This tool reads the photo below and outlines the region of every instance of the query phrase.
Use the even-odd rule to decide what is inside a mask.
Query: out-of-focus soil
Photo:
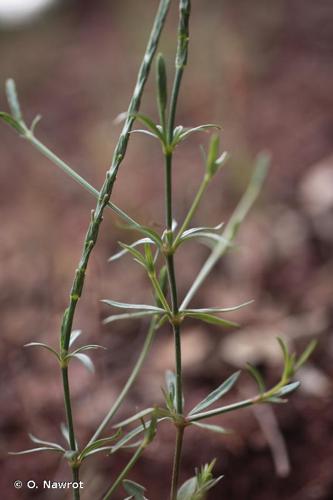
[[[243,326],[233,333],[195,323],[185,325],[183,333],[186,408],[191,408],[228,375],[249,361],[260,367],[270,385],[278,379],[282,360],[274,337],[281,335],[298,352],[314,337],[320,344],[307,366],[299,375],[302,386],[287,404],[259,414],[247,409],[213,421],[235,431],[226,437],[190,429],[185,438],[182,480],[192,476],[194,468],[217,457],[215,472],[225,476],[208,498],[218,500],[329,500],[333,498],[332,310],[333,182],[333,9],[331,1],[271,0],[212,0],[205,2],[193,1],[189,66],[186,71],[177,120],[184,126],[210,122],[222,123],[222,144],[231,154],[230,162],[208,194],[193,224],[212,226],[228,219],[249,178],[255,154],[263,148],[272,153],[272,168],[263,193],[240,231],[236,246],[222,261],[195,298],[192,306],[228,306],[254,298],[253,305],[230,316]],[[57,346],[59,327],[94,200],[2,124],[0,134],[1,258],[1,413],[0,417],[2,458],[1,499],[67,499],[64,491],[14,490],[14,480],[69,479],[66,463],[47,453],[12,458],[6,452],[30,447],[27,431],[47,440],[61,440],[60,423],[64,421],[61,382],[56,363],[48,353],[21,347],[34,340]],[[25,28],[0,30],[0,62],[2,81],[10,75],[16,79],[24,112],[29,121],[38,113],[44,115],[37,135],[97,187],[102,183],[120,129],[112,120],[126,108],[157,2],[128,0],[120,2],[74,2],[59,7]],[[139,266],[126,258],[114,264],[106,261],[117,248],[117,240],[131,242],[135,235],[124,230],[108,212],[87,276],[85,292],[79,306],[75,327],[82,329],[84,342],[104,344],[109,350],[92,353],[97,372],[93,376],[77,363],[71,364],[70,377],[79,442],[87,441],[123,385],[143,342],[147,323],[131,322],[102,327],[102,320],[111,311],[99,301],[104,298],[134,302],[150,302],[150,288]],[[133,134],[125,161],[118,176],[113,201],[141,221],[161,231],[163,224],[163,170],[159,148],[150,138]],[[147,364],[118,415],[119,419],[162,400],[163,371],[173,368],[172,337],[167,328],[159,332]],[[147,486],[149,500],[167,499],[174,442],[174,428],[162,423],[158,436],[129,477]],[[193,137],[177,151],[175,167],[175,217],[182,220],[202,174],[199,145],[208,143],[207,135]],[[82,469],[86,498],[97,499],[130,457],[125,450],[111,457],[95,456]],[[180,296],[184,295],[209,251],[189,243],[176,261]],[[172,69],[178,9],[173,5],[161,46]],[[290,463],[290,474],[285,475],[286,458],[273,452],[262,429],[274,436],[273,447],[283,437]],[[237,388],[225,401],[247,396],[255,390],[245,372]],[[150,79],[141,109],[155,117],[154,78]],[[1,91],[1,110],[7,105]]]

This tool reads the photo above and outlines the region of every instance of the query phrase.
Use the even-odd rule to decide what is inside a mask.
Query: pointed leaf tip
[[[197,413],[199,413],[206,408],[210,406],[218,400],[228,392],[230,391],[237,381],[242,371],[237,371],[228,378],[217,388],[213,391],[197,405],[193,408],[189,414],[191,416]]]
[[[6,81],[6,91],[8,103],[11,111],[11,113],[14,119],[19,122],[23,121],[20,107],[17,95],[15,81],[11,78]]]

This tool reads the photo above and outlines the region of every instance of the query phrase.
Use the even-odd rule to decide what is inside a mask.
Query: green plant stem
[[[165,204],[166,222],[168,242],[170,243],[172,238],[172,224],[173,220],[172,213],[173,212],[172,205],[172,156],[173,158],[172,152],[167,152],[165,155]]]
[[[30,143],[44,156],[57,166],[65,173],[69,176],[76,182],[93,195],[97,200],[99,197],[99,191],[95,188],[72,168],[65,162],[60,158],[50,149],[46,145],[39,141],[29,129],[25,127],[25,133],[23,137]],[[117,206],[109,201],[106,206],[127,223],[135,227],[140,228],[140,224],[132,218]]]
[[[71,401],[69,384],[68,375],[68,367],[61,367],[63,387],[64,401],[67,420],[68,429],[69,437],[69,442],[71,450],[76,451],[76,444],[74,432],[73,419],[71,405]]]
[[[173,330],[175,350],[176,380],[176,410],[179,416],[183,414],[182,369],[181,344],[180,328],[179,324],[173,322]],[[172,169],[172,154],[167,154],[165,158],[166,180],[165,190],[166,208],[166,218],[168,241],[171,248],[172,246],[172,177],[171,173]],[[180,469],[183,438],[184,429],[177,428],[174,461],[172,470],[171,491],[170,498],[173,500],[176,498]],[[177,286],[174,265],[174,255],[171,253],[166,255],[166,261],[172,304],[172,312],[175,318],[178,313],[178,301]]]
[[[206,412],[198,413],[187,418],[188,422],[194,422],[202,420],[210,417],[219,415],[250,406],[257,403],[262,403],[261,397],[257,396],[256,397],[239,402],[231,404],[222,408],[219,408],[212,410]]]
[[[79,467],[77,466],[73,467],[72,468],[72,472],[73,482],[75,482],[79,483],[80,479],[79,472]],[[73,489],[73,496],[75,500],[80,500],[80,492],[79,485],[78,487]]]
[[[143,90],[150,70],[151,65],[159,40],[169,7],[170,0],[161,0],[150,37],[147,46],[138,74],[137,80],[128,110],[127,117],[114,152],[112,162],[107,172],[105,180],[99,194],[97,204],[90,221],[84,242],[82,254],[75,275],[70,294],[70,298],[69,305],[65,311],[63,318],[61,329],[61,337],[60,341],[62,359],[68,354],[68,350],[76,306],[78,301],[82,294],[85,278],[85,274],[91,252],[96,243],[103,216],[104,209],[108,205],[118,170],[126,152],[128,142],[130,133],[134,120],[134,116],[139,109]],[[67,370],[62,370],[64,392],[68,429],[69,427],[72,437],[73,446],[75,446],[75,438],[72,414]],[[76,494],[74,490],[73,494],[75,499]]]
[[[173,243],[172,238],[172,167],[172,153],[167,153],[165,157],[165,171],[166,169],[165,182],[166,217],[167,235],[169,248],[172,248]],[[173,329],[175,348],[176,372],[176,406],[177,412],[180,416],[183,412],[182,395],[182,376],[181,353],[181,346],[180,329],[179,324],[173,323]],[[172,252],[166,254],[166,263],[168,275],[171,298],[173,316],[176,317],[178,313],[178,299],[177,286],[174,265],[174,256]]]
[[[189,225],[194,215],[197,210],[202,198],[205,191],[209,183],[210,179],[207,175],[205,175],[200,185],[192,204],[176,237],[173,242],[173,247],[176,248],[182,235]]]
[[[187,293],[180,307],[181,310],[185,309],[212,269],[218,261],[228,249],[231,243],[235,237],[242,222],[253,205],[259,194],[267,174],[268,162],[268,158],[265,156],[260,156],[251,179],[247,188],[240,200],[222,234],[223,240],[215,246],[194,281],[191,287]]]
[[[175,500],[177,499],[177,495],[179,479],[180,471],[181,457],[183,440],[184,432],[184,427],[180,426],[181,427],[177,427],[176,442],[174,459],[173,466],[172,479],[170,499]]]
[[[64,400],[66,415],[70,447],[72,451],[76,451],[76,443],[73,423],[73,419],[71,405],[70,389],[69,385],[68,374],[68,366],[66,366],[61,368],[62,376],[63,388]],[[76,467],[72,467],[72,474],[74,482],[79,481],[79,466],[74,466]],[[74,500],[80,500],[80,493],[79,488],[73,488],[73,496]]]
[[[118,487],[121,483],[126,477],[130,471],[134,466],[144,451],[145,448],[147,444],[145,438],[142,443],[138,448],[128,463],[120,474],[110,488],[105,495],[104,494],[103,500],[108,500]]]
[[[144,344],[137,361],[124,387],[118,397],[105,417],[91,438],[87,446],[93,443],[98,438],[109,423],[117,412],[137,377],[147,356],[155,336],[157,329],[157,319],[158,318],[154,317],[151,322],[149,328]]]
[[[166,255],[166,261],[171,295],[172,303],[172,311],[175,318],[178,314],[178,305],[177,288],[174,265],[172,222],[172,146],[175,120],[178,98],[183,74],[187,61],[189,33],[189,20],[191,4],[189,0],[180,0],[179,7],[180,12],[178,32],[178,41],[176,57],[176,68],[170,103],[167,135],[169,148],[167,150],[165,156],[165,189],[166,211],[167,239],[169,247],[169,251]],[[176,379],[176,408],[177,412],[181,417],[183,414],[182,375],[181,345],[180,326],[174,321],[173,328],[175,347]],[[171,500],[176,500],[181,462],[182,446],[184,429],[177,428],[175,452],[172,474],[171,489],[170,496]]]

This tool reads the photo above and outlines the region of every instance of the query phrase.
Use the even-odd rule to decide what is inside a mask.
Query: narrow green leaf
[[[43,348],[47,350],[56,356],[59,361],[60,358],[59,353],[54,349],[46,344],[38,342],[31,342],[26,344],[25,343],[24,347],[39,347]]]
[[[236,306],[233,306],[225,308],[216,308],[214,307],[210,308],[190,309],[186,309],[182,312],[189,313],[220,313],[236,311],[254,302],[255,301],[252,300],[245,302]]]
[[[145,268],[146,268],[146,263],[144,257],[138,250],[131,246],[123,243],[119,241],[119,245],[125,250],[131,254],[134,258],[134,260],[140,264]]]
[[[316,347],[318,343],[318,341],[316,340],[312,340],[303,352],[298,359],[295,364],[295,371],[305,364],[312,354]]]
[[[223,243],[227,245],[230,249],[233,245],[233,244],[227,240],[221,235],[219,235],[215,233],[207,231],[201,231],[203,232],[198,232],[191,234],[187,236],[183,236],[179,238],[179,243],[193,239],[197,239],[198,240],[203,242],[201,243],[205,243],[206,242],[201,240],[212,240],[213,243],[209,246],[215,247],[215,244]]]
[[[62,447],[62,446],[57,443],[46,441],[42,440],[30,433],[29,432],[29,437],[31,440],[33,442],[37,444],[46,445],[44,446],[55,448],[63,452],[67,451]]]
[[[73,354],[68,355],[72,358],[77,358],[89,371],[93,373],[95,372],[95,368],[93,363],[89,356],[85,354],[80,353],[76,353],[74,354]]]
[[[284,368],[282,376],[282,380],[286,381],[294,375],[294,365],[295,355],[290,356],[288,346],[287,344],[282,338],[278,337],[277,339],[281,348],[283,354],[284,362]]]
[[[66,441],[69,446],[70,444],[70,440],[69,431],[67,425],[63,423],[61,423],[60,428],[62,434]]]
[[[125,490],[130,496],[132,498],[135,500],[146,500],[144,496],[144,494],[146,490],[143,486],[133,481],[125,479],[124,481],[123,479],[123,486]]]
[[[165,378],[167,390],[167,401],[170,412],[171,411],[175,410],[176,406],[176,375],[171,370],[167,370],[165,374]]]
[[[206,124],[205,124],[191,128],[185,128],[184,131],[179,134],[178,143],[185,140],[188,137],[193,133],[205,131],[212,128],[218,129],[222,128],[217,124],[210,123]]]
[[[146,226],[140,225],[139,224],[132,227],[133,228],[129,227],[129,229],[132,229],[142,233],[143,234],[153,240],[160,249],[162,245],[162,241],[158,233],[152,229]]]
[[[32,122],[30,127],[30,131],[31,131],[33,135],[34,133],[34,132],[36,128],[36,127],[40,121],[41,121],[42,117],[39,113],[38,115],[36,115]]]
[[[160,314],[165,312],[164,309],[152,305],[138,304],[130,304],[116,301],[109,299],[105,299],[101,301],[106,304],[117,308],[128,309],[138,310],[145,311],[150,311],[154,313],[158,313]]]
[[[46,447],[40,447],[32,449],[25,450],[17,452],[10,452],[7,454],[12,455],[23,455],[28,454],[45,451],[51,451],[59,453],[63,453],[63,451],[57,448],[53,447],[49,447],[45,446]]]
[[[175,127],[173,133],[173,145],[177,145],[181,140],[181,138],[180,138],[183,131],[185,130],[183,126],[179,125]]]
[[[115,428],[117,428],[125,426],[131,423],[148,415],[153,413],[154,409],[155,408],[146,408],[148,409],[141,410],[141,411],[126,419],[120,422],[113,426]]]
[[[216,173],[216,161],[218,157],[219,149],[219,142],[220,142],[218,134],[213,134],[211,138],[209,147],[208,151],[206,167],[207,174],[211,177]]]
[[[150,238],[142,238],[127,246],[134,249],[137,246],[148,243],[152,244],[156,243]],[[123,249],[112,256],[108,259],[109,262],[114,261],[120,258],[125,255],[129,252],[128,248],[123,248]]]
[[[139,113],[133,116],[135,117],[135,118],[145,124],[150,131],[153,132],[164,144],[164,139],[162,134],[160,130],[154,122],[154,121],[144,114]]]
[[[207,231],[212,232],[217,232],[221,230],[224,225],[224,224],[222,221],[221,223],[214,227],[207,227],[207,226],[191,228],[186,230],[182,233],[182,237],[184,236],[188,236],[194,233],[199,232],[203,232]]]
[[[289,352],[288,347],[285,341],[281,337],[277,337],[277,340],[281,348],[283,355],[285,363],[286,364],[287,364],[289,357]]]
[[[148,272],[154,272],[154,261],[153,256],[150,245],[147,243],[145,243],[144,248],[146,265]]]
[[[114,445],[107,445],[109,446],[104,446],[96,448],[86,453],[84,458],[88,458],[87,457],[98,453],[107,452],[107,454],[110,454],[112,452],[113,446]]]
[[[193,500],[197,487],[197,478],[194,476],[186,481],[180,488],[178,491],[177,496],[177,500]]]
[[[74,330],[71,332],[69,346],[70,348],[82,333],[82,331],[80,330]]]
[[[216,433],[223,434],[227,434],[231,433],[231,431],[220,426],[211,424],[205,424],[197,422],[193,422],[192,426],[193,425],[195,425],[197,427],[211,431]]]
[[[196,469],[196,476],[186,481],[181,487],[178,492],[177,500],[204,500],[206,497],[206,493],[216,485],[223,477],[223,476],[218,477],[214,479],[212,475],[212,469],[215,463],[215,459],[211,464],[207,464],[199,470]]]
[[[93,451],[97,452],[98,451],[103,451],[112,447],[110,446],[104,446],[110,443],[119,437],[121,437],[120,436],[122,432],[120,428],[116,433],[111,436],[104,438],[99,439],[95,441],[89,445],[84,448],[80,454],[80,456],[82,459],[91,454],[92,454]]]
[[[107,348],[97,344],[88,344],[90,345],[85,345],[78,348],[74,351],[70,353],[72,355],[89,350],[95,350],[100,349],[107,350]]]
[[[162,266],[162,267],[159,272],[158,281],[160,288],[161,291],[164,297],[166,296],[168,287],[168,274],[167,267],[166,265]],[[155,291],[155,298],[156,306],[162,308],[163,308],[163,305],[157,293]]]
[[[125,434],[112,448],[110,453],[112,454],[124,447],[127,447],[129,442],[134,438],[145,431],[145,429],[142,424]],[[151,424],[148,420],[147,425]]]
[[[300,382],[298,381],[297,381],[286,385],[274,394],[274,397],[280,397],[284,396],[293,392],[300,386]]]
[[[216,325],[227,327],[238,327],[239,325],[237,323],[217,317],[213,315],[205,313],[194,313],[190,312],[192,313],[188,313],[184,316],[189,317],[191,317],[197,319],[198,319],[206,323]]]
[[[238,371],[233,374],[226,380],[217,388],[213,391],[205,398],[193,408],[189,414],[191,416],[202,411],[204,409],[210,406],[231,390],[237,381],[239,377],[241,372]]]
[[[287,400],[279,397],[272,396],[262,401],[265,403],[268,402],[268,403],[279,404],[283,404],[287,403]]]
[[[260,394],[263,394],[265,391],[265,383],[262,376],[255,366],[249,363],[247,363],[247,368],[249,372],[257,384],[259,389]]]
[[[115,321],[131,319],[144,318],[142,317],[151,316],[157,314],[157,312],[155,311],[141,311],[143,312],[132,313],[128,313],[116,315],[112,315],[108,317],[103,320],[103,324],[108,324]]]
[[[137,133],[141,133],[145,135],[147,135],[154,138],[159,139],[159,138],[156,134],[144,129],[135,129],[131,130],[130,134]]]

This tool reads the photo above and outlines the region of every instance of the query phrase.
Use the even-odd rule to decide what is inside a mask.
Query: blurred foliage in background
[[[193,0],[190,55],[177,122],[185,126],[214,121],[222,124],[222,144],[232,157],[196,217],[197,225],[226,220],[247,182],[255,154],[263,148],[272,152],[272,170],[263,195],[240,232],[237,248],[227,255],[197,298],[195,306],[229,305],[255,298],[255,304],[235,315],[243,327],[230,335],[213,328],[190,325],[183,331],[185,390],[193,404],[231,370],[249,361],[263,369],[268,380],[275,380],[280,357],[274,337],[283,335],[292,346],[303,347],[312,336],[320,342],[312,361],[301,373],[302,388],[287,407],[274,409],[278,420],[270,413],[254,414],[249,410],[223,419],[223,426],[235,428],[234,435],[204,440],[189,433],[185,448],[183,475],[188,478],[194,467],[213,456],[217,457],[216,473],[226,474],[211,499],[246,500],[330,500],[333,495],[333,480],[331,472],[333,409],[332,400],[333,352],[332,327],[333,165],[333,9],[331,0],[205,0]],[[21,345],[31,341],[57,342],[60,321],[94,200],[3,125],[0,130],[1,278],[1,418],[3,472],[1,478],[1,498],[57,498],[57,493],[15,492],[12,484],[15,479],[65,479],[65,464],[57,463],[52,456],[7,457],[7,451],[27,447],[26,428],[46,439],[59,432],[59,424],[63,420],[61,387],[57,368],[44,353],[25,351]],[[145,42],[156,8],[157,0],[74,0],[56,3],[36,19],[17,26],[1,23],[0,39],[1,109],[5,108],[4,82],[7,77],[15,78],[26,117],[43,114],[36,134],[96,187],[101,186],[120,127],[113,120],[126,109]],[[145,322],[101,326],[106,310],[99,300],[108,297],[129,302],[145,301],[149,288],[139,267],[126,260],[108,265],[107,258],[117,249],[117,241],[132,237],[107,216],[88,276],[85,294],[79,308],[77,325],[89,340],[109,347],[107,352],[95,354],[97,370],[95,377],[73,363],[71,376],[76,420],[83,439],[89,436],[109,407],[136,356],[147,326]],[[134,133],[114,190],[114,201],[139,221],[162,227],[162,163],[157,143]],[[167,332],[162,332],[122,414],[160,400],[164,370],[173,367],[172,340]],[[199,144],[207,145],[208,135],[196,136],[177,151],[175,168],[176,212],[179,219],[183,216],[202,173]],[[168,428],[164,429],[133,474],[133,479],[148,485],[151,500],[164,498],[168,489],[165,478],[173,447]],[[184,294],[208,250],[188,247],[177,263]],[[111,472],[123,467],[118,457],[95,459],[94,481],[85,476],[87,498],[91,498]],[[173,61],[177,5],[175,1],[161,45],[171,69]],[[141,107],[148,114],[156,113],[152,78]],[[283,435],[292,472],[281,442]]]

